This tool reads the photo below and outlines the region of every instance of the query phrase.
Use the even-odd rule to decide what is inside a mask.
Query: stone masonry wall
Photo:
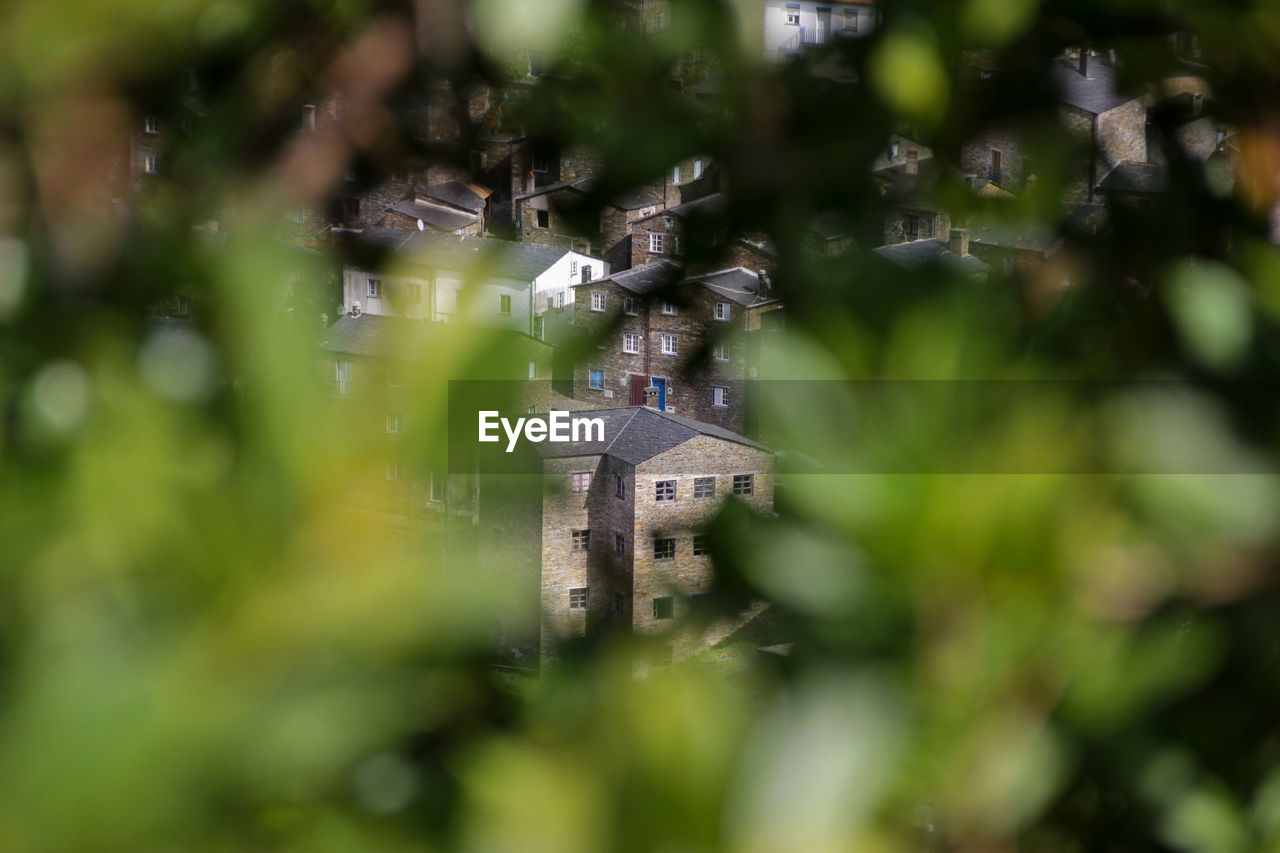
[[[556,639],[586,635],[589,620],[594,622],[601,608],[603,595],[590,596],[586,610],[570,610],[570,588],[591,587],[592,562],[608,558],[606,537],[593,530],[588,551],[573,551],[572,530],[592,530],[588,507],[589,495],[575,494],[570,491],[570,474],[578,472],[596,472],[600,466],[601,456],[546,459],[543,466],[544,478],[542,509],[540,601],[542,613],[541,646],[543,660],[550,658]],[[592,492],[600,485],[593,475]]]

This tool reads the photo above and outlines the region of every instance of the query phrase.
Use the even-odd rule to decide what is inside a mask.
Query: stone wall
[[[960,153],[960,168],[965,175],[976,175],[980,181],[990,180],[998,186],[1013,191],[1019,191],[1026,182],[1025,158],[1021,132],[1013,125],[1002,125],[987,130],[977,135],[962,147]],[[992,150],[999,151],[1001,162],[999,180],[992,180]]]
[[[1123,161],[1147,163],[1146,128],[1146,106],[1142,100],[1134,100],[1101,114],[1098,118],[1098,148],[1101,161],[1096,180],[1100,180],[1113,167]]]

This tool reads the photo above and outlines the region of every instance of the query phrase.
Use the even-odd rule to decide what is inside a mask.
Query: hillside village
[[[775,234],[729,227],[738,192],[711,153],[683,157],[659,177],[609,191],[590,148],[553,148],[518,124],[520,98],[566,71],[532,51],[522,55],[506,87],[428,91],[406,110],[423,145],[468,142],[469,164],[417,156],[394,164],[375,180],[347,172],[333,204],[295,209],[283,227],[291,242],[341,258],[329,309],[316,319],[318,374],[342,403],[359,411],[368,442],[395,447],[413,414],[403,378],[459,326],[484,330],[509,369],[486,378],[528,381],[525,413],[598,409],[615,431],[605,446],[549,448],[542,470],[553,488],[538,499],[537,518],[517,521],[488,512],[479,479],[449,472],[444,462],[387,464],[369,508],[393,524],[430,525],[452,517],[516,540],[517,564],[538,581],[544,659],[559,638],[604,630],[658,631],[714,581],[702,528],[723,500],[744,500],[762,514],[772,510],[772,465],[767,441],[752,417],[752,381],[770,374],[770,339],[786,326],[787,298],[775,285],[781,261]],[[854,263],[888,277],[898,270],[1006,287],[1047,278],[1053,288],[1071,287],[1071,241],[1106,229],[1109,218],[1158,203],[1168,180],[1170,145],[1158,136],[1176,113],[1175,151],[1191,161],[1228,163],[1234,154],[1232,129],[1209,119],[1196,44],[1179,38],[1169,42],[1179,70],[1159,90],[1129,89],[1116,52],[1077,45],[1041,71],[1058,131],[1075,141],[1082,156],[1070,165],[1061,208],[1039,221],[1001,218],[999,210],[1035,185],[1040,167],[1021,129],[997,118],[945,152],[909,126],[885,140],[868,175],[879,203],[856,220],[841,212],[820,213],[803,223],[805,251],[818,262]],[[822,58],[807,69],[818,87],[860,87],[859,75],[827,47],[876,32],[880,12],[871,2],[757,2],[758,50],[766,62],[785,64],[817,51]],[[714,55],[692,50],[662,97],[694,123],[715,122],[724,110],[724,79]],[[987,55],[975,51],[950,70],[956,95],[981,103],[998,96],[1005,72]],[[342,92],[319,92],[300,117],[299,134],[317,144],[345,133],[350,117]],[[669,3],[646,0],[618,4],[618,26],[656,38],[673,22]],[[149,118],[134,138],[133,170],[143,176],[161,171],[164,128]],[[165,311],[180,318],[200,309],[183,296]]]

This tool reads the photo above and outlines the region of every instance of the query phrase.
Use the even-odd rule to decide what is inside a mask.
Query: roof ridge
[[[625,424],[619,429],[615,436],[603,450],[601,455],[608,454],[613,445],[635,418],[641,408],[646,408],[644,407],[637,407]]]

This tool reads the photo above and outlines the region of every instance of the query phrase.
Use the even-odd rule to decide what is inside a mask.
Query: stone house
[[[728,207],[726,197],[721,193],[714,193],[695,200],[636,218],[630,224],[631,253],[630,266],[636,267],[656,261],[683,258],[685,241],[695,234],[699,240],[714,246],[727,242],[723,233],[723,223]]]
[[[485,233],[492,190],[477,184],[469,184],[458,181],[449,181],[431,185],[416,184],[406,196],[389,207],[373,225],[401,230],[430,230],[458,236],[480,236]]]
[[[1053,63],[1051,76],[1060,93],[1059,119],[1068,132],[1088,148],[1089,158],[1066,188],[1066,200],[1092,202],[1097,199],[1097,186],[1102,177],[1123,161],[1146,163],[1148,159],[1147,138],[1147,97],[1119,91],[1117,70],[1114,64],[1094,55],[1091,50],[1081,49],[1074,60],[1066,59]]]
[[[574,211],[581,213],[598,181],[593,175],[569,181],[537,187],[515,196],[514,202],[521,241],[557,246],[601,257],[610,262],[610,269],[625,269],[630,263],[628,233],[629,225],[638,219],[664,209],[666,204],[662,197],[644,188],[624,193],[614,198],[599,211],[599,215],[584,229],[580,220],[576,223],[570,220]]]
[[[340,455],[365,468],[354,478],[362,487],[349,496],[354,507],[417,524],[448,515],[470,519],[478,512],[475,480],[464,477],[449,477],[446,455],[432,451],[433,443],[417,440],[416,400],[443,398],[449,379],[494,379],[521,380],[522,406],[546,412],[549,407],[552,347],[521,333],[498,329],[477,329],[417,319],[350,313],[324,328],[318,347],[320,380],[333,391],[333,409],[329,414],[339,426],[347,452]],[[445,376],[436,371],[442,354],[457,351],[467,344],[474,347],[478,337],[483,343],[486,360],[463,376]]]
[[[913,273],[932,267],[953,275],[978,279],[985,279],[989,271],[988,265],[970,253],[970,236],[966,229],[953,228],[950,232],[950,239],[945,241],[940,239],[924,239],[881,247],[872,251],[875,255],[900,269]]]
[[[540,535],[541,659],[553,658],[555,641],[614,629],[652,635],[668,633],[685,611],[689,599],[711,589],[714,573],[704,530],[725,499],[743,500],[758,512],[769,513],[773,505],[772,453],[764,446],[726,429],[642,406],[580,412],[605,421],[603,440],[540,444],[544,483]]]
[[[808,49],[822,46],[839,37],[863,37],[874,31],[878,21],[876,5],[868,0],[764,0],[761,18],[761,53],[768,60],[780,60]]]
[[[541,338],[542,316],[549,307],[566,301],[570,286],[580,280],[606,276],[609,268],[601,260],[555,247],[483,238],[461,238],[439,233],[372,228],[345,236],[362,252],[379,254],[386,260],[379,264],[347,263],[343,271],[343,313],[349,313],[358,307],[361,313],[448,322],[465,321],[478,326],[506,328]]]
[[[930,239],[950,233],[951,221],[949,215],[936,198],[935,187],[940,172],[937,160],[933,157],[921,158],[907,156],[903,161],[884,166],[872,173],[880,193],[879,205],[884,228],[880,237],[883,245]]]
[[[574,331],[599,342],[594,352],[573,366],[571,397],[605,407],[613,400],[639,406],[650,393],[658,411],[675,412],[727,429],[745,430],[749,380],[758,364],[760,342],[772,323],[764,318],[782,307],[772,293],[767,275],[738,267],[686,279],[671,261],[663,260],[616,274],[605,280],[575,287]]]

